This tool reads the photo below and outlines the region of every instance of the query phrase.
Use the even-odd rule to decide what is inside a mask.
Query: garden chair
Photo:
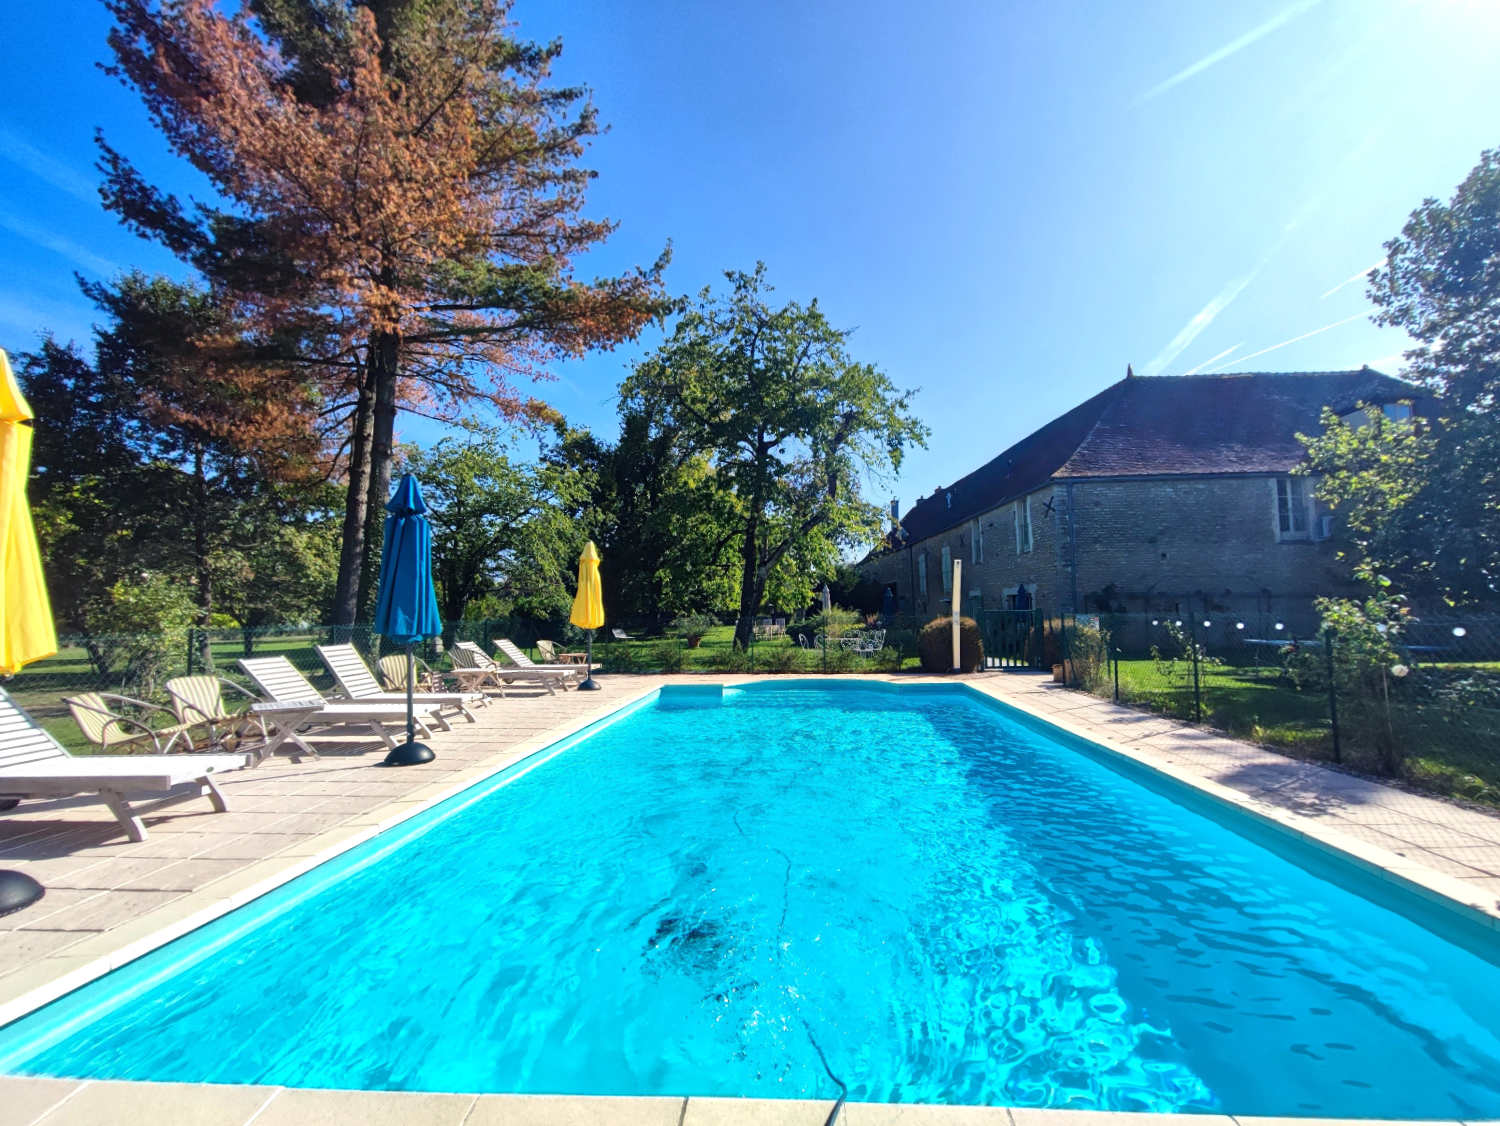
[[[582,664],[587,662],[587,654],[583,652],[569,651],[560,652],[552,641],[544,639],[539,639],[536,644],[545,662],[556,664]]]
[[[261,753],[263,758],[273,754],[283,743],[290,742],[303,754],[316,758],[318,753],[300,737],[299,731],[309,728],[362,727],[370,730],[391,750],[396,746],[386,728],[387,724],[406,725],[406,706],[404,701],[327,700],[284,656],[257,658],[241,658],[238,663],[263,695],[279,707],[266,713],[274,722],[275,729]],[[446,731],[450,728],[437,706],[423,703],[415,706],[415,727],[425,736],[430,736],[429,722]]]
[[[452,667],[450,671],[458,680],[462,689],[470,691],[481,691],[487,688],[496,689],[503,697],[505,686],[499,675],[500,668],[485,655],[482,649],[472,642],[457,642],[448,652]]]
[[[353,645],[345,643],[337,645],[319,645],[314,647],[347,697],[353,700],[395,702],[405,703],[407,695],[404,689],[405,680],[403,672],[402,691],[384,691]],[[471,723],[478,721],[469,706],[483,702],[483,694],[475,692],[414,692],[411,698],[415,704],[457,709]],[[399,657],[404,666],[404,654]]]
[[[217,676],[203,674],[171,678],[164,684],[177,719],[182,725],[207,725],[214,747],[225,748],[232,739],[239,746],[248,734],[256,733],[263,743],[266,739],[265,716],[253,709],[259,698],[240,684]],[[225,705],[224,690],[243,698],[244,705],[236,712]]]
[[[148,741],[157,754],[168,753],[180,741],[191,751],[192,745],[191,730],[204,725],[204,721],[182,722],[166,707],[126,696],[108,693],[88,692],[62,698],[77,725],[87,739],[101,751],[135,748]],[[145,719],[123,712],[120,708],[130,708],[141,716],[166,717],[169,721],[153,728]]]
[[[207,797],[216,812],[225,812],[228,805],[210,775],[226,773],[252,765],[246,754],[97,754],[74,757],[0,688],[0,797],[14,799],[59,798],[91,793],[108,806],[131,841],[142,842],[148,837],[140,815],[163,806],[197,797]],[[144,792],[161,794],[146,808],[133,808],[127,796]]]
[[[376,664],[381,681],[387,691],[401,693],[404,699],[407,676],[407,660],[405,654],[393,653],[380,657]],[[417,674],[415,687],[417,692],[441,692],[446,691],[443,673],[433,669],[420,658],[413,658]]]
[[[626,641],[633,640],[633,635],[629,635],[621,627],[611,627],[611,636],[618,641]]]

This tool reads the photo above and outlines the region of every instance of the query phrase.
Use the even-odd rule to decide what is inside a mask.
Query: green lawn
[[[1403,776],[1411,783],[1434,792],[1500,806],[1500,710],[1482,707],[1445,708],[1421,699],[1398,700],[1388,711],[1347,699],[1340,705],[1342,761],[1355,768],[1379,774],[1383,767],[1375,751],[1373,724],[1389,723],[1394,742],[1404,753]],[[1206,665],[1199,667],[1203,722],[1226,733],[1281,749],[1296,756],[1324,760],[1333,759],[1333,742],[1326,691],[1301,691],[1274,666],[1260,668]],[[1179,661],[1169,673],[1150,659],[1120,661],[1120,702],[1190,720],[1194,718],[1194,692],[1190,664]],[[1113,695],[1113,680],[1108,678],[1093,687],[1098,695]],[[1445,666],[1495,672],[1495,662],[1463,666]]]
[[[826,661],[821,651],[801,649],[787,636],[754,642],[747,654],[738,652],[733,647],[733,626],[719,626],[710,630],[697,647],[690,648],[684,641],[673,638],[638,638],[625,642],[595,643],[595,659],[608,671],[641,672],[675,671],[692,672],[750,672],[791,673],[889,671],[889,667],[872,658],[863,658],[830,646]],[[915,651],[909,645],[903,655],[902,667],[918,667]]]

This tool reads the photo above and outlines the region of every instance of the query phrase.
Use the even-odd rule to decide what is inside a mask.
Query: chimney
[[[899,502],[897,498],[893,497],[890,502],[890,517],[893,526],[899,526]]]

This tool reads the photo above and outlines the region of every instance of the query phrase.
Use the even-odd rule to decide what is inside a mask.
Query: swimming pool
[[[0,1031],[0,1070],[20,1074],[422,1090],[834,1097],[836,1075],[858,1100],[1290,1115],[1426,1117],[1500,1117],[1500,973],[1482,939],[1425,930],[1395,893],[1316,852],[1273,850],[1239,813],[1208,817],[1213,804],[1124,776],[1086,746],[960,686],[877,686],[779,681],[724,693],[656,696],[239,910]]]

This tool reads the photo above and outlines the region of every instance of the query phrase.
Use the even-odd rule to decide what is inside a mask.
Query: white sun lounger
[[[404,706],[407,699],[405,691],[384,691],[353,645],[347,644],[315,646],[316,650],[345,694],[353,700],[399,702]],[[485,703],[484,694],[477,692],[433,692],[415,691],[412,697],[415,704],[457,709],[471,723],[478,721],[469,707]]]
[[[489,674],[498,685],[518,681],[530,684],[537,684],[546,689],[549,694],[555,695],[557,686],[570,684],[581,669],[575,666],[560,670],[541,668],[525,668],[503,665],[492,659],[474,642],[457,642],[452,652],[463,651],[476,667]]]
[[[511,663],[517,669],[535,669],[539,672],[560,673],[568,673],[568,681],[583,672],[583,664],[538,664],[527,657],[524,649],[506,637],[499,637],[495,642],[495,651]]]
[[[238,663],[275,708],[266,710],[266,717],[275,729],[261,753],[263,758],[273,754],[283,743],[290,742],[309,757],[317,758],[317,752],[300,737],[299,731],[305,727],[351,726],[368,728],[376,733],[389,750],[396,746],[385,724],[406,724],[405,702],[326,700],[285,657],[241,658]],[[430,737],[429,722],[444,730],[451,729],[436,705],[422,704],[414,708],[417,731]]]
[[[247,754],[177,754],[73,756],[0,689],[0,797],[21,799],[66,797],[93,793],[110,809],[132,842],[145,841],[147,834],[140,813],[201,796],[208,798],[215,811],[224,812],[228,806],[210,775],[228,773],[251,764]],[[161,794],[142,808],[131,808],[131,796],[143,793]]]

